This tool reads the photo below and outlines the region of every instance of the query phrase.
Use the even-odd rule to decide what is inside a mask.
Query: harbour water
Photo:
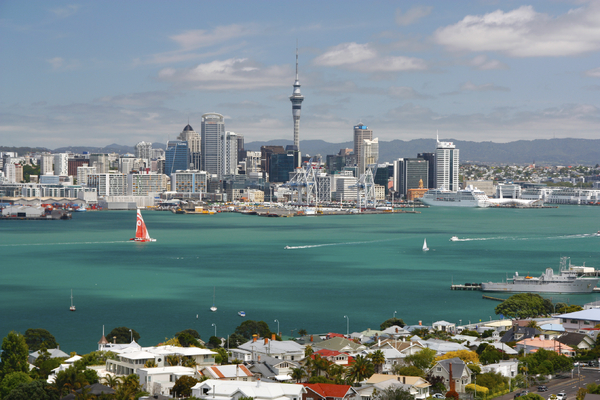
[[[569,256],[574,264],[600,268],[600,237],[594,235],[600,228],[600,207],[564,206],[556,209],[500,209],[428,208],[417,214],[398,214],[265,218],[229,213],[214,215],[177,215],[172,213],[144,211],[144,218],[155,243],[134,243],[127,240],[134,234],[135,211],[108,211],[75,213],[70,221],[0,221],[0,334],[4,337],[11,330],[23,332],[29,328],[45,328],[54,335],[64,351],[84,353],[96,349],[104,324],[107,334],[113,327],[126,326],[140,332],[142,345],[154,345],[184,328],[196,329],[205,340],[216,333],[225,338],[244,320],[236,313],[244,309],[247,319],[266,321],[273,332],[279,329],[286,336],[302,328],[310,332],[350,332],[379,327],[380,323],[394,315],[410,324],[428,324],[441,319],[462,324],[495,318],[493,310],[498,303],[482,299],[482,292],[450,291],[451,283],[498,281],[518,272],[538,276],[548,267],[558,268],[561,256]],[[597,294],[547,297],[580,305],[600,298]],[[217,312],[209,312],[215,287]],[[69,312],[71,288],[77,312]],[[425,237],[431,251],[421,251]],[[454,234],[462,240],[455,242],[448,241]]]

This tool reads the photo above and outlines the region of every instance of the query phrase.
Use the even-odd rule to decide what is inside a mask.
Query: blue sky
[[[299,41],[300,81],[304,97],[299,138],[341,142],[352,140],[352,127],[360,121],[369,126],[380,140],[433,138],[439,129],[441,138],[501,142],[524,139],[571,138],[600,138],[600,1],[433,1],[429,2],[355,1],[37,1],[0,1],[0,145],[57,147],[69,145],[103,146],[112,143],[132,145],[140,141],[165,142],[176,137],[188,121],[199,132],[202,113],[218,112],[226,116],[226,129],[244,135],[247,141],[293,138],[290,96],[294,79],[295,45]]]

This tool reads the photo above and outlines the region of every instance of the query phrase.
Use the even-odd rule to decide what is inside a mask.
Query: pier
[[[451,290],[465,290],[472,291],[481,290],[481,284],[479,283],[466,283],[464,284],[452,284],[451,286]]]

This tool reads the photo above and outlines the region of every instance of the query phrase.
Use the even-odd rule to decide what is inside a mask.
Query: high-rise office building
[[[169,141],[167,144],[167,148],[165,154],[165,164],[164,175],[170,176],[174,172],[178,170],[185,170],[189,169],[189,153],[188,146],[187,142],[183,141]]]
[[[221,166],[221,172],[223,176],[228,175],[237,175],[238,153],[238,139],[237,135],[233,132],[228,131],[223,134],[222,139]]]
[[[216,113],[209,113],[202,115],[201,128],[201,170],[205,171],[210,175],[217,175],[221,180],[222,174],[221,168],[222,152],[222,137],[225,132],[224,118],[223,115]]]
[[[428,161],[421,158],[400,158],[394,162],[395,168],[395,176],[394,189],[401,196],[406,197],[409,189],[418,189],[421,181],[423,182],[423,186],[426,187],[427,183],[429,169],[429,165]]]
[[[378,161],[379,152],[379,148],[378,137],[372,140],[366,139],[363,140],[363,144],[361,148],[361,157],[358,166],[357,178],[360,178],[360,175],[365,173],[367,169],[370,164],[376,164]]]
[[[354,127],[354,155],[358,168],[357,177],[358,177],[365,172],[364,167],[361,169],[360,165],[363,160],[363,153],[362,149],[364,145],[364,140],[373,140],[373,131],[369,129],[366,125],[360,123]]]
[[[246,155],[244,147],[244,136],[241,134],[237,134],[237,139],[238,159],[238,163],[243,161],[246,157]]]
[[[69,157],[67,153],[57,153],[59,154],[54,154],[54,158],[53,162],[54,164],[54,175],[63,176],[68,176],[68,161]]]
[[[96,167],[97,174],[103,174],[107,173],[110,169],[109,163],[108,154],[90,154],[89,159],[89,166]]]
[[[428,179],[427,181],[423,180],[424,184],[424,188],[437,188],[435,181],[436,177],[435,172],[436,165],[435,158],[435,153],[418,153],[416,158],[422,158],[428,161],[429,170]]]
[[[292,110],[294,125],[294,132],[295,160],[295,164],[296,168],[301,168],[301,158],[299,144],[299,127],[301,112],[301,105],[305,97],[301,94],[298,73],[298,49],[296,49],[296,77],[295,81],[293,85],[293,95],[289,97],[292,104]]]
[[[135,154],[136,158],[144,159],[149,161],[152,157],[152,144],[151,142],[147,142],[141,141],[142,142],[138,142],[135,146]]]
[[[184,128],[177,138],[178,140],[185,141],[188,143],[190,167],[197,170],[200,169],[201,155],[201,138],[199,134],[188,124]]]
[[[436,152],[436,184],[437,188],[444,188],[448,190],[455,191],[459,190],[459,151],[452,142],[440,142],[438,137],[437,141]]]

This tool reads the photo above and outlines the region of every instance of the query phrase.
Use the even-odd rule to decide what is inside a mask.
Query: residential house
[[[205,367],[201,370],[201,374],[209,379],[229,380],[248,381],[255,381],[256,379],[251,371],[250,372],[246,366],[242,364],[232,364],[230,365],[221,365],[209,366]]]
[[[142,390],[147,392],[151,395],[170,395],[171,390],[178,379],[183,376],[187,376],[199,378],[197,371],[193,368],[178,366],[169,366],[167,367],[145,368],[138,368],[136,373],[139,377],[139,381],[142,386]]]
[[[255,337],[253,340],[238,346],[239,349],[251,352],[251,360],[257,360],[257,355],[273,357],[277,359],[293,361],[298,361],[304,358],[304,353],[305,347],[291,340],[285,341],[279,341],[266,338],[259,340]]]
[[[517,342],[526,339],[530,339],[540,334],[540,330],[534,328],[515,325],[507,331],[500,340],[503,343]]]
[[[381,336],[390,336],[396,339],[403,337],[410,337],[411,333],[406,329],[396,325],[394,325],[389,327],[382,331]]]
[[[316,344],[312,346],[315,351],[323,349],[332,350],[346,353],[353,356],[366,349],[366,346],[355,342],[346,338],[340,337],[335,337]]]
[[[540,349],[544,349],[550,351],[554,351],[560,354],[570,357],[575,355],[574,349],[569,346],[562,343],[556,340],[551,340],[539,338],[534,338],[530,339],[525,339],[517,342],[516,346],[516,350],[519,351],[523,350],[527,354],[536,352]]]
[[[306,389],[306,393],[303,394],[302,400],[354,400],[357,396],[357,391],[350,385],[324,384],[323,383],[315,384],[304,383],[302,384]]]
[[[247,363],[248,368],[255,378],[263,381],[284,382],[292,380],[291,374],[294,368],[300,368],[300,362],[298,361],[283,360],[265,356],[258,356],[258,360]]]
[[[452,351],[469,350],[469,348],[459,343],[452,342],[448,342],[443,340],[435,339],[430,339],[426,340],[420,340],[419,342],[421,346],[429,348],[436,351],[437,356],[442,355]]]
[[[58,348],[54,349],[47,349],[47,351],[50,355],[50,358],[64,358],[66,359],[70,357],[70,355],[64,352]],[[28,357],[28,362],[33,365],[39,356],[41,351],[36,351],[31,353],[30,353]]]
[[[338,365],[347,366],[353,361],[353,357],[349,356],[348,354],[333,350],[322,349],[314,352],[311,356],[312,360],[316,354],[320,355],[321,357],[333,363]]]
[[[439,361],[430,369],[429,373],[435,376],[441,377],[445,386],[449,388],[450,386],[450,376],[452,373],[452,377],[455,383],[455,390],[460,393],[465,392],[465,386],[471,383],[472,372],[464,362],[458,356],[453,358]]]
[[[306,391],[305,386],[294,384],[263,382],[260,379],[255,382],[233,381],[226,381],[210,379],[199,383],[192,387],[192,396],[205,400],[238,400],[242,397],[250,397],[256,400],[301,400]]]
[[[407,356],[394,348],[385,347],[381,349],[371,349],[362,351],[360,355],[368,356],[376,351],[380,351],[384,354],[385,360],[381,372],[386,373],[393,372],[395,365],[404,365],[404,358]]]
[[[589,350],[595,346],[595,340],[589,336],[583,333],[570,332],[560,336],[556,340],[559,342],[572,348],[582,349],[585,350]]]
[[[495,373],[500,373],[502,376],[513,379],[518,373],[518,360],[514,360],[501,360],[497,363],[485,365],[481,366],[481,372],[484,373],[490,372]]]
[[[437,321],[432,324],[433,330],[437,331],[441,331],[451,333],[451,334],[456,332],[456,323],[451,323],[443,320],[441,321]]]
[[[426,399],[429,395],[429,387],[432,385],[427,381],[420,377],[395,375],[377,374],[373,374],[369,379],[364,382],[360,388],[356,389],[362,400],[367,400],[371,399],[376,391],[380,392],[389,388],[397,388],[407,390],[418,400]]]

